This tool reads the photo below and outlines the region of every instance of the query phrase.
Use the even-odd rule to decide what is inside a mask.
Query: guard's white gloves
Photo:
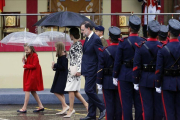
[[[102,85],[101,84],[97,84],[97,88],[98,90],[102,90]]]
[[[113,78],[113,84],[116,86],[118,86],[118,79],[117,78]]]
[[[161,93],[161,87],[158,87],[160,88],[155,87],[157,93]]]
[[[135,90],[139,90],[139,84],[134,84],[134,88]]]

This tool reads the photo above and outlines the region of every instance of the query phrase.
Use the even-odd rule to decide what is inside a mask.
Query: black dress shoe
[[[106,113],[106,109],[101,112],[99,117],[98,120],[100,120],[105,117]]]
[[[96,120],[96,118],[92,118],[92,117],[87,116],[84,118],[80,118],[80,120]]]
[[[26,113],[27,112],[27,110],[23,110],[23,109],[17,110],[17,112],[19,112],[19,113]],[[21,110],[22,110],[22,111]]]
[[[38,109],[33,111],[33,112],[37,112],[44,111],[44,108],[40,109]]]

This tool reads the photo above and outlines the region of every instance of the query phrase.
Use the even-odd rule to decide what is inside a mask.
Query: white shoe
[[[55,114],[60,115],[67,114],[67,109],[68,111],[69,107],[68,105],[65,110]]]
[[[76,113],[75,112],[74,108],[73,111],[68,115],[64,116],[64,118],[69,118],[73,115],[72,114]]]

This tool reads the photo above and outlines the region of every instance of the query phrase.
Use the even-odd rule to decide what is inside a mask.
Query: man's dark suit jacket
[[[83,47],[83,54],[82,61],[81,70],[81,74],[85,76],[94,76],[92,75],[97,74],[98,60],[99,51],[98,48],[102,48],[102,44],[100,39],[99,36],[97,36],[94,32],[93,34],[89,40],[88,41],[86,40]]]

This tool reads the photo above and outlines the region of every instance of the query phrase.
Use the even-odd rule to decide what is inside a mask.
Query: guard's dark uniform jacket
[[[135,53],[134,59],[133,70],[133,79],[135,84],[139,84],[139,89],[141,100],[142,105],[143,109],[143,118],[146,120],[162,120],[163,116],[163,108],[161,98],[161,94],[157,93],[154,87],[155,83],[155,77],[156,63],[157,53],[160,48],[161,48],[162,44],[155,38],[148,38],[147,41],[142,43],[136,44],[137,46]]]
[[[113,72],[113,78],[118,78],[118,87],[119,95],[121,100],[122,110],[122,115],[124,120],[132,120],[132,102],[134,99],[135,111],[135,120],[142,120],[142,108],[140,99],[139,92],[134,90],[133,83],[132,74],[133,66],[133,62],[135,51],[135,47],[136,49],[135,43],[137,43],[145,41],[145,39],[138,36],[138,34],[130,34],[129,37],[123,38],[120,42],[118,46],[118,47],[115,60]]]
[[[135,51],[136,46],[135,43],[139,43],[147,40],[144,38],[139,37],[138,34],[130,34],[129,37],[126,37],[120,40],[120,43],[119,43],[116,55],[115,64],[114,62],[113,76],[114,78],[118,78],[118,80],[124,81],[133,82],[132,76],[133,62]]]
[[[118,92],[117,86],[113,85],[112,71],[113,69],[114,61],[118,45],[118,43],[113,43],[108,47],[103,48],[105,49],[98,49],[102,52],[99,55],[98,69],[97,76],[97,84],[102,84],[103,90],[104,100],[106,107],[107,116],[107,120],[121,120],[122,118],[122,111],[119,97]]]
[[[139,86],[149,87],[154,88],[155,79],[156,61],[158,49],[161,47],[162,43],[161,43],[155,38],[149,38],[148,37],[147,42],[140,43],[138,44],[136,43],[137,46],[134,58],[133,71],[133,80],[135,84],[139,84]]]
[[[164,109],[166,120],[180,120],[180,66],[180,44],[178,39],[170,39],[170,42],[166,45],[160,50],[159,50],[157,55],[156,72],[156,79],[155,85],[156,87],[160,87],[161,85],[162,93],[162,97]]]
[[[97,79],[97,83],[100,84],[102,84],[104,90],[105,89],[117,89],[117,86],[113,85],[112,74],[114,63],[116,53],[117,49],[119,43],[113,43],[108,47],[103,48],[105,49],[100,49],[100,48],[98,49],[102,52],[100,52],[98,60],[99,60],[98,65]]]
[[[158,87],[162,86],[162,90],[165,90],[176,91],[180,90],[180,80],[179,82],[180,77],[180,73],[178,73],[179,68],[177,67],[180,66],[180,60],[178,60],[176,64],[173,66],[172,66],[175,62],[180,56],[180,44],[178,39],[170,39],[170,42],[161,49],[158,51],[156,67],[156,82],[155,86]]]

